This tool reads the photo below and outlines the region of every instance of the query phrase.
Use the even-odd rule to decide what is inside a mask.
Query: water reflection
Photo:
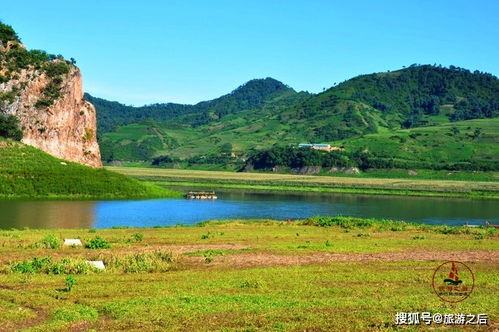
[[[493,223],[499,223],[497,201],[418,197],[301,193],[260,193],[241,191],[218,191],[219,200],[215,201],[186,200],[180,199],[133,201],[47,201],[0,201],[0,228],[86,228],[90,227],[105,228],[115,226],[128,226],[149,227],[159,225],[192,224],[209,219],[253,218],[293,219],[305,218],[317,215],[334,216],[338,215],[414,221],[435,224],[461,225],[466,223],[481,224],[487,220]]]
[[[32,228],[90,228],[95,220],[95,202],[87,201],[0,201],[0,228],[8,229],[9,228],[16,228],[20,229],[25,227]]]

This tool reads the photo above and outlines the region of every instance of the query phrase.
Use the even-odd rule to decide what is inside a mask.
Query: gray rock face
[[[320,172],[322,168],[321,166],[303,166],[305,167],[291,169],[294,174],[305,175],[309,175],[316,174],[320,173]]]
[[[331,167],[328,171],[328,173],[335,173],[340,172],[346,174],[359,174],[360,172],[360,170],[356,167],[349,167],[351,168],[343,167]]]

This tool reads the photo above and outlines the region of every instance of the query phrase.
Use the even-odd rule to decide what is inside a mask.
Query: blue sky
[[[473,70],[477,69],[499,75],[499,0],[435,0],[321,1],[268,0],[142,1],[111,0],[103,1],[26,1],[2,1],[0,19],[14,27],[28,48],[44,49],[49,52],[75,58],[83,73],[85,91],[96,96],[136,105],[163,102],[194,103],[223,95],[252,78],[273,77],[298,90],[316,92],[359,74],[398,69],[413,63],[455,65]]]

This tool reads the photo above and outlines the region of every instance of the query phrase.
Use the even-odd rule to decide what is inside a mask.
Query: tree
[[[19,141],[22,139],[23,135],[22,131],[19,127],[19,121],[15,116],[11,115],[5,116],[0,113],[0,137],[9,138]]]
[[[227,142],[228,143],[225,143],[220,147],[220,151],[222,154],[231,155],[233,148],[232,144]]]
[[[66,291],[69,292],[70,292],[75,284],[76,284],[77,280],[72,275],[68,275],[65,280],[66,286]]]
[[[476,128],[471,136],[473,139],[477,139],[481,134],[481,130],[478,128]]]
[[[454,126],[451,128],[452,135],[453,134],[455,136],[459,134],[460,132],[458,128]]]

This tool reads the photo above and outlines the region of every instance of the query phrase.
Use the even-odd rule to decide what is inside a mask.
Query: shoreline
[[[477,199],[499,199],[499,182],[473,181],[437,180],[382,178],[329,177],[323,176],[258,173],[243,173],[212,171],[200,171],[148,168],[109,167],[110,170],[130,176],[139,180],[149,182],[166,187],[170,186],[189,187],[248,189],[271,191],[317,192],[380,195],[443,197]]]
[[[484,199],[499,199],[499,193],[478,192],[464,193],[460,193],[429,191],[401,190],[393,189],[384,189],[368,188],[364,189],[354,188],[327,188],[299,186],[283,186],[261,185],[251,185],[240,183],[214,184],[209,182],[194,182],[156,181],[155,184],[166,187],[184,187],[188,188],[197,187],[209,188],[244,189],[254,190],[260,192],[309,192],[322,193],[355,194],[375,195],[396,196],[432,197],[449,198]]]

